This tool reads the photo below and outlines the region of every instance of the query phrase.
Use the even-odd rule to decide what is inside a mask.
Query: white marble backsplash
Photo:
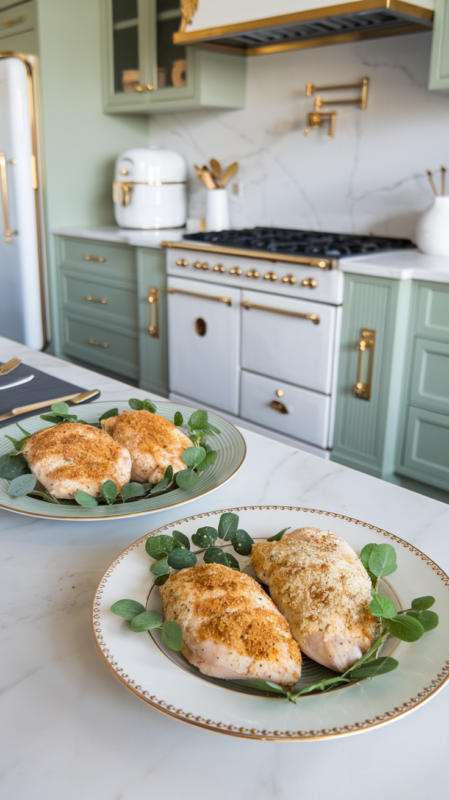
[[[194,176],[193,163],[203,164],[213,156],[227,165],[237,159],[241,166],[232,183],[238,181],[243,188],[240,196],[230,193],[232,227],[267,225],[412,237],[418,217],[433,201],[425,170],[437,171],[444,164],[449,167],[449,92],[427,89],[431,40],[430,32],[411,35],[258,57],[248,58],[246,108],[238,111],[201,111],[151,116],[150,121],[150,144],[176,149],[185,156],[189,165],[190,217],[204,217],[206,188]],[[365,76],[370,78],[367,111],[362,111],[355,106],[337,107],[336,139],[328,141],[324,130],[313,131],[304,137],[307,111],[313,110],[313,99],[304,96],[307,82],[318,85],[356,82]]]

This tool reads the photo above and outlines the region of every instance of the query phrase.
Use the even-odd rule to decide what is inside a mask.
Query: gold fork
[[[5,363],[0,366],[0,376],[5,375],[11,372],[20,365],[22,359],[14,358],[9,361]]]

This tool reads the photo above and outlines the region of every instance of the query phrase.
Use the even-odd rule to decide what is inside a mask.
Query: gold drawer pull
[[[219,302],[223,303],[230,306],[232,305],[232,300],[227,297],[222,297],[210,295],[178,289],[172,287],[168,287],[167,292],[172,294],[177,293],[185,295],[192,296]]]
[[[7,175],[6,168],[6,159],[5,152],[0,152],[0,177],[2,201],[3,206],[4,224],[4,234],[6,243],[12,243],[12,236],[17,235],[17,231],[11,231],[10,226],[9,214],[8,197]]]
[[[87,254],[84,256],[84,260],[89,261],[101,262],[100,263],[106,262],[106,258],[101,256],[98,257],[93,255]]]
[[[87,301],[94,302],[102,304],[107,304],[107,299],[103,298],[98,298],[92,295],[87,295],[86,298]]]
[[[158,311],[159,293],[157,287],[150,287],[149,290],[148,302],[150,305],[150,314],[149,335],[157,339],[159,335],[158,318]]]
[[[357,398],[370,401],[373,368],[373,362],[376,331],[368,329],[362,329],[361,338],[357,345],[359,352],[357,376],[356,382],[354,386],[354,391]],[[368,378],[366,382],[363,381],[365,370],[365,353],[369,350],[371,352],[368,370]]]
[[[89,344],[92,345],[104,348],[108,348],[109,347],[109,343],[106,342],[102,343],[96,339],[90,338],[88,341]]]
[[[269,403],[270,407],[275,410],[279,412],[279,413],[286,414],[290,413],[289,411],[283,403],[279,401],[274,400]]]
[[[243,301],[241,304],[242,307],[248,310],[252,308],[260,310],[268,311],[289,316],[300,318],[312,321],[316,325],[320,323],[320,319],[319,315],[313,314],[308,314],[280,309],[257,304],[254,304],[249,301]]]
[[[18,17],[10,19],[4,20],[2,24],[6,27],[12,26],[16,24],[18,24],[25,21],[26,17],[23,15]]]

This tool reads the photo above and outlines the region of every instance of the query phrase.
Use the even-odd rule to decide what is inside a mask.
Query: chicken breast
[[[107,431],[115,440],[128,449],[132,460],[132,467],[131,480],[140,482],[159,483],[164,477],[167,466],[171,465],[175,473],[187,468],[181,459],[182,454],[187,447],[193,446],[187,436],[170,421],[161,416],[145,410],[139,411],[125,411],[115,417],[111,417],[102,421],[103,430]]]
[[[80,490],[99,498],[101,486],[108,480],[114,481],[117,485],[119,493],[124,484],[130,482],[131,470],[131,457],[127,450],[104,432],[92,426],[80,423],[62,423],[35,433],[26,442],[22,451],[31,471],[46,489],[58,499],[73,499],[75,492]]]
[[[280,541],[256,543],[252,549],[251,560],[258,578],[269,587],[271,597],[289,623],[294,637],[304,653],[317,662],[337,672],[343,672],[366,653],[374,641],[378,628],[378,622],[371,614],[369,608],[371,600],[371,582],[360,560],[348,544],[332,532],[309,528],[302,528],[283,536]]]
[[[301,654],[287,623],[268,596],[254,579],[247,575],[218,564],[203,564],[174,573],[160,588],[166,618],[178,621],[183,629],[184,644],[181,653],[205,675],[225,679],[264,679],[287,685],[293,684],[300,678],[301,664]]]

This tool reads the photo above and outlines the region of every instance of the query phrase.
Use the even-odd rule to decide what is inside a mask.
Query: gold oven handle
[[[308,320],[312,321],[313,323],[317,325],[320,323],[320,319],[319,315],[313,314],[309,314],[285,310],[252,303],[249,301],[243,301],[241,304],[242,307],[248,310],[252,308],[255,309],[267,311]]]
[[[185,295],[192,296],[219,302],[223,303],[229,306],[233,305],[232,304],[232,300],[230,298],[210,295],[184,290],[176,289],[178,288],[168,287],[167,292],[172,294],[177,293]]]
[[[1,189],[5,229],[4,234],[6,243],[12,243],[12,237],[13,233],[10,228],[8,197],[7,177],[6,168],[6,159],[5,152],[0,152],[0,175]]]
[[[149,287],[148,303],[150,304],[150,316],[149,335],[155,338],[159,337],[158,315],[158,311],[159,293],[157,287]]]
[[[288,414],[290,412],[287,408],[283,403],[279,401],[274,400],[269,403],[270,407],[280,413],[284,414]]]
[[[361,338],[357,346],[359,351],[357,375],[356,382],[354,386],[354,391],[357,398],[368,401],[370,400],[372,381],[374,354],[375,339],[376,331],[369,329],[362,329]],[[365,383],[363,379],[365,372],[365,353],[370,350],[370,359],[369,363],[367,380]]]

